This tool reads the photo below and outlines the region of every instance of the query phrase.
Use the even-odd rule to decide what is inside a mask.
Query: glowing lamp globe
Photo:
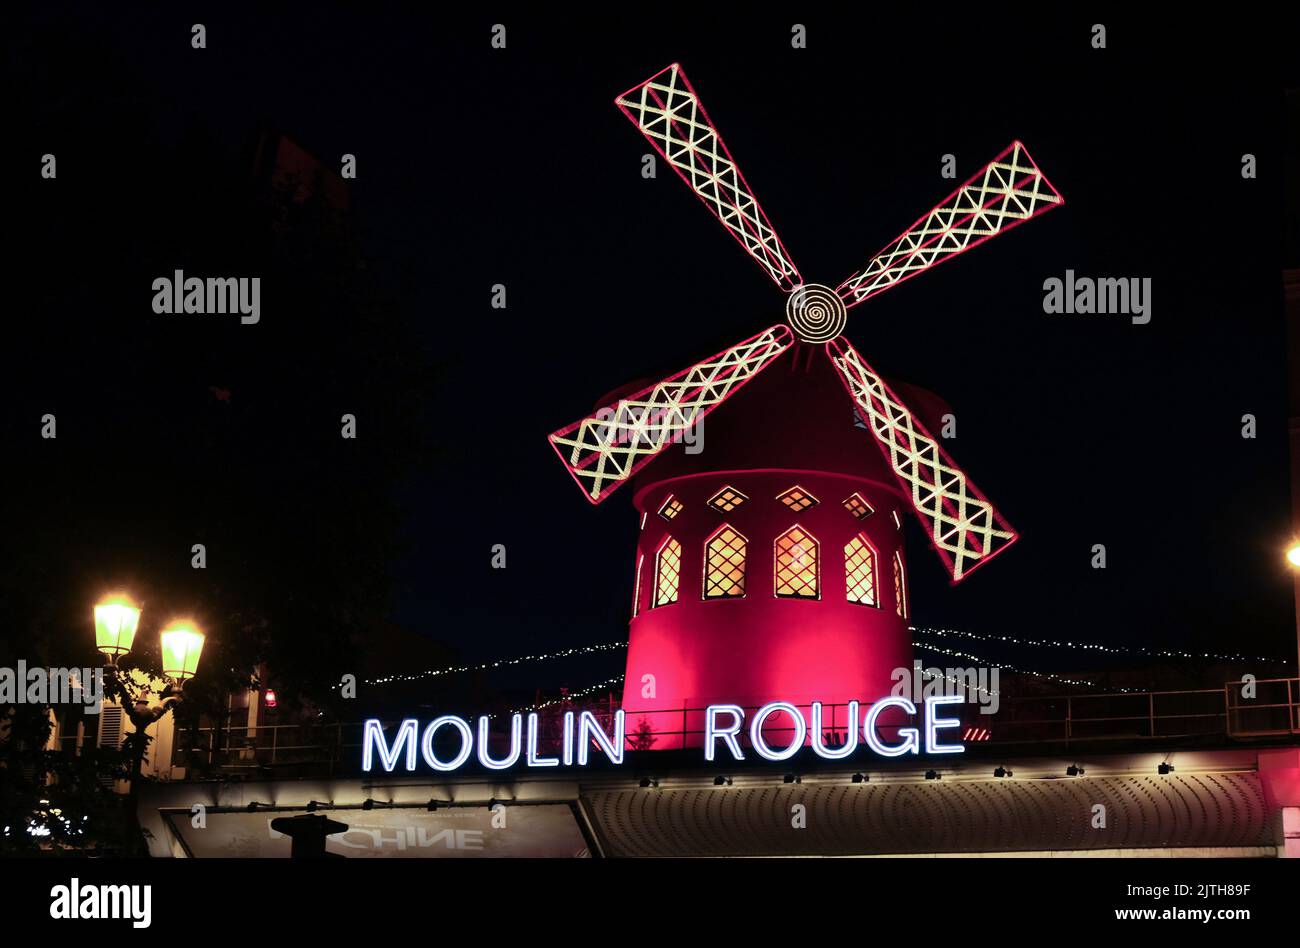
[[[1289,563],[1294,567],[1300,567],[1300,543],[1296,543],[1287,550],[1286,556]]]
[[[131,650],[140,617],[140,609],[135,606],[125,597],[115,596],[94,607],[97,648],[112,661]]]
[[[161,633],[162,670],[165,676],[177,682],[182,683],[195,676],[204,643],[204,636],[188,624],[177,624]]]

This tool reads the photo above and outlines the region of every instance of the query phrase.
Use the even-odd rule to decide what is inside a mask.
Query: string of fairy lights
[[[1177,649],[1150,649],[1139,646],[1129,647],[1080,642],[1045,639],[1022,639],[1011,636],[983,634],[954,629],[919,627],[909,627],[913,633],[960,637],[969,639],[1023,646],[1084,650],[1110,654],[1131,654],[1154,658],[1172,658],[1192,660],[1215,660],[1233,662],[1258,662],[1287,665],[1288,661],[1276,658],[1208,652],[1195,653]]]
[[[452,666],[406,674],[395,674],[373,679],[367,679],[362,682],[368,685],[387,684],[397,682],[409,682],[455,674],[493,670],[523,664],[529,662],[539,662],[581,655],[612,651],[627,648],[626,642],[610,642],[574,647],[546,653],[525,655],[512,658],[485,662],[475,665]]]
[[[910,631],[916,636],[935,636],[941,638],[956,638],[1014,646],[1081,650],[1107,654],[1123,654],[1157,658],[1286,664],[1284,660],[1259,656],[1206,652],[1195,653],[1180,649],[1115,646],[1097,643],[976,633],[958,629],[911,626]],[[578,656],[626,650],[627,642],[613,641],[483,662],[366,679],[364,684],[375,685],[421,681],[450,675],[493,670]],[[1039,671],[1005,662],[995,662],[959,648],[947,648],[929,641],[913,639],[917,649],[1068,685],[1098,688],[1103,687],[1092,680]],[[624,676],[618,675],[576,690],[568,690],[564,695],[515,709],[511,713],[526,713],[590,695],[623,682]],[[936,669],[922,669],[923,676],[929,678],[937,675],[951,681],[957,680]],[[1114,691],[1134,694],[1141,689],[1112,686]]]
[[[533,704],[511,710],[510,714],[531,712],[576,699],[590,696],[595,693],[622,683],[626,675],[620,674],[582,689],[568,691],[562,696],[537,702]]]
[[[921,669],[920,674],[928,680],[941,678],[966,690],[980,692],[991,697],[997,696],[999,692],[977,685],[970,685],[965,679],[943,673],[938,669]]]
[[[998,668],[1065,684],[1098,688],[1103,687],[1091,680],[1070,678],[1052,673],[1044,673],[1019,667],[1006,662],[991,663],[986,659],[965,651],[946,649],[918,641],[914,643],[917,648],[974,662],[979,665]],[[1141,689],[1115,687],[1116,692],[1135,693]]]

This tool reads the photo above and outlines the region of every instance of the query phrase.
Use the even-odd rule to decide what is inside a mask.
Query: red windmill
[[[1017,141],[835,288],[804,281],[677,63],[617,98],[616,104],[787,296],[785,325],[779,324],[659,382],[629,394],[549,436],[554,448],[590,502],[601,502],[776,361],[788,363],[787,371],[771,372],[710,422],[707,450],[698,455],[670,451],[652,476],[639,475],[634,500],[643,516],[624,700],[631,732],[643,718],[657,731],[682,729],[683,709],[718,703],[870,701],[889,690],[892,669],[911,665],[905,578],[896,504],[907,500],[955,584],[1014,542],[1018,535],[937,442],[897,393],[842,336],[849,308],[1064,202]],[[836,376],[856,406],[860,426],[835,405]],[[910,391],[923,414],[929,393]],[[755,554],[772,543],[769,588],[767,558]],[[879,450],[867,449],[866,426]],[[698,593],[687,577],[702,576]]]

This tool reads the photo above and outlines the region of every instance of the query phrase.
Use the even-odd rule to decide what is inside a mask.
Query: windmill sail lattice
[[[909,491],[911,503],[924,524],[934,547],[957,581],[1015,541],[1017,534],[917,419],[853,347],[841,338],[827,344],[827,352],[851,395],[883,449],[896,476]]]
[[[796,342],[822,344],[956,583],[1016,541],[1017,534],[890,388],[841,335],[846,309],[1065,202],[1017,141],[869,261],[866,267],[835,288],[805,283],[679,65],[673,64],[617,98],[616,103],[711,211],[787,296],[787,326],[776,326],[550,435],[551,443],[589,501],[598,503]]]
[[[561,459],[592,502],[598,502],[611,492],[788,348],[794,341],[791,331],[780,324],[630,396],[550,435],[550,439]]]
[[[1024,146],[1017,140],[945,200],[871,259],[863,270],[844,281],[837,290],[847,306],[853,306],[1062,203],[1062,199],[1033,162]]]
[[[618,106],[637,126],[697,196],[701,198],[718,219],[781,288],[789,293],[803,280],[704,109],[679,65],[674,64],[615,99]]]

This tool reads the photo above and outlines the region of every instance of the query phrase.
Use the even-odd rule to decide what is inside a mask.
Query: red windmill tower
[[[674,375],[625,396],[549,436],[552,444],[588,500],[597,504],[634,476],[641,529],[624,698],[629,730],[681,731],[685,709],[723,703],[754,706],[778,699],[798,704],[869,702],[890,691],[892,669],[911,666],[906,573],[898,509],[910,504],[955,584],[1010,545],[1018,536],[889,385],[842,335],[849,308],[1064,202],[1017,141],[835,288],[804,281],[679,66],[675,63],[617,98],[617,105],[787,297],[785,321]],[[714,411],[703,452],[666,451]],[[655,749],[679,746],[681,741],[659,737]],[[857,425],[842,398],[845,389],[856,408]],[[699,730],[702,715],[691,715],[685,729]],[[927,393],[907,391],[922,410]]]

